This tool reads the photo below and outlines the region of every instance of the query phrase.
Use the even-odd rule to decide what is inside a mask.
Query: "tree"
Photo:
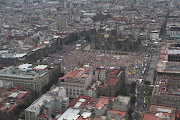
[[[148,104],[150,104],[150,96],[145,96],[145,102],[146,106]]]
[[[125,120],[130,120],[131,119],[129,114],[127,114],[125,118]]]
[[[144,83],[146,85],[150,85],[152,83],[149,81],[145,80]]]
[[[148,96],[149,96],[153,93],[149,90],[145,93],[147,97]]]
[[[126,89],[121,89],[118,94],[118,95],[127,96],[127,92]]]
[[[85,40],[90,41],[90,37],[89,33],[87,33],[84,35],[85,39]]]
[[[19,116],[19,119],[25,119],[25,113],[23,112],[21,112]]]
[[[142,117],[139,113],[138,118],[137,120],[141,120],[141,116]]]
[[[144,91],[147,92],[147,91],[151,91],[151,87],[150,86],[146,86],[145,88],[144,86]]]
[[[22,101],[19,106],[21,108],[19,109],[24,109],[28,107],[28,102],[24,101]]]
[[[132,82],[134,83],[131,83],[131,87],[134,88],[136,87],[136,82]]]
[[[135,95],[131,95],[131,103],[135,103],[136,101],[136,96]]]
[[[133,108],[131,106],[128,112],[128,113],[130,116],[133,112]]]
[[[129,93],[132,94],[134,94],[135,90],[134,88],[130,88],[130,89]]]

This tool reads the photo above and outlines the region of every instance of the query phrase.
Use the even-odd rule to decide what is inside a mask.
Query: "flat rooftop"
[[[147,113],[144,113],[142,117],[142,120],[165,120],[163,119],[170,120],[175,120],[175,116],[176,108],[174,107],[165,106],[156,104],[149,104],[147,108]]]
[[[168,55],[176,53],[177,54],[178,52],[176,51],[180,51],[180,50],[174,50],[176,49],[174,48],[168,49],[170,48],[166,47],[164,48],[160,51],[160,53],[159,58],[157,66],[157,72],[166,73],[180,73],[180,62],[178,62],[168,61]],[[179,47],[177,48],[179,49]]]
[[[62,95],[58,95],[59,92],[65,88],[59,87],[55,87],[53,88],[48,92],[47,93],[42,95],[41,97],[36,100],[27,108],[25,109],[28,111],[35,111],[40,108],[41,108],[41,106],[47,103],[52,102],[52,100],[55,94],[53,93],[57,93],[57,96],[60,96],[66,99],[68,97],[65,97],[65,96],[61,94]]]
[[[111,98],[115,101],[113,102],[116,102],[122,105],[127,105],[129,103],[130,99],[130,97],[126,96],[118,96],[114,98],[115,99]]]
[[[175,89],[168,87],[168,81],[171,80],[180,80],[180,78],[174,77],[169,77],[171,76],[167,77],[169,76],[158,75],[156,78],[156,82],[154,86],[153,93],[155,95],[168,95],[179,96],[180,98],[180,89]]]
[[[47,65],[35,65],[37,66],[30,64],[23,64],[16,67],[17,66],[11,66],[0,71],[0,76],[8,76],[15,77],[30,78],[35,78],[37,76],[43,76],[47,71]]]
[[[147,111],[151,112],[155,111],[153,112],[161,112],[172,113],[176,111],[176,107],[165,106],[163,105],[153,104],[149,104],[147,108]]]
[[[44,101],[50,102],[52,98],[53,97],[45,94],[40,97],[40,98],[36,100],[27,108],[25,110],[33,112],[38,111],[36,110],[40,109],[40,107],[46,102]]]
[[[56,120],[74,120],[79,119],[77,118],[81,115],[79,115],[80,111],[79,109],[69,108]]]

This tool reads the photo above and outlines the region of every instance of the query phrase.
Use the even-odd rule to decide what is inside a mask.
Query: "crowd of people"
[[[139,58],[138,54],[132,53],[131,53],[127,55],[120,55],[108,53],[103,53],[95,51],[86,51],[78,50],[77,51],[76,46],[68,45],[67,45],[62,48],[64,49],[54,54],[49,56],[48,59],[44,60],[44,62],[48,63],[52,63],[55,61],[60,61],[62,70],[65,74],[69,72],[75,68],[76,67],[84,65],[90,65],[94,67],[95,68],[108,68],[112,67],[116,68],[120,68],[121,66],[125,66],[126,68],[126,80],[134,80],[134,78],[138,76],[134,75],[132,75],[132,72],[134,68],[134,66]]]

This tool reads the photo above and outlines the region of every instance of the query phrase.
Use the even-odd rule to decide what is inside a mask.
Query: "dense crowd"
[[[129,80],[131,81],[138,78],[138,76],[134,75],[131,74],[134,68],[134,65],[137,64],[138,59],[139,61],[139,57],[137,54],[133,53],[131,53],[127,55],[117,55],[109,53],[103,53],[95,51],[86,51],[77,50],[75,46],[69,45],[63,47],[63,50],[60,51],[54,54],[49,56],[48,59],[44,60],[43,62],[49,63],[53,63],[55,61],[60,61],[62,70],[65,74],[69,72],[75,68],[75,67],[89,64],[95,68],[101,67],[102,68],[109,68],[111,67],[118,68],[122,66],[125,66],[126,68],[126,78],[127,82]]]

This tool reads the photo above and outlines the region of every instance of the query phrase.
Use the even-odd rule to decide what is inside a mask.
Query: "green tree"
[[[146,85],[150,85],[152,83],[149,81],[145,80],[144,83]]]
[[[131,83],[131,87],[134,88],[136,87],[136,82],[132,82],[134,83]]]
[[[29,102],[23,101],[22,102],[21,101],[19,105],[20,109],[24,109],[28,107],[29,104],[27,103]]]
[[[141,116],[142,117],[139,113],[137,120],[141,120]]]
[[[133,108],[131,106],[128,112],[128,113],[130,116],[133,112]]]
[[[118,95],[127,96],[127,90],[125,89],[121,89],[118,94]]]
[[[130,115],[128,113],[125,118],[125,120],[131,120]]]
[[[145,96],[145,102],[146,106],[148,104],[150,104],[150,96]]]
[[[21,112],[19,116],[19,119],[25,119],[25,113],[23,112]]]
[[[84,35],[85,39],[85,40],[90,41],[90,37],[89,33],[87,33]]]
[[[135,103],[136,101],[136,96],[135,95],[131,95],[131,103]]]
[[[145,93],[146,92],[151,90],[151,87],[149,86],[145,86],[144,89]]]
[[[145,94],[147,95],[145,96],[150,96],[152,94],[151,90],[148,90]]]
[[[135,90],[134,88],[130,88],[129,92],[130,94],[134,94]]]

